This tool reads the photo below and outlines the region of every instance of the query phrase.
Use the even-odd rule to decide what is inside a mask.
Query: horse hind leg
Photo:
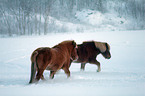
[[[36,79],[37,83],[40,79],[45,80],[43,74],[43,73],[47,66],[47,62],[45,60],[47,59],[43,58],[46,56],[42,56],[41,58],[41,56],[37,58],[37,63],[36,63],[38,70],[36,77]],[[43,62],[42,58],[45,59]],[[41,65],[39,68],[38,65]]]
[[[41,80],[39,79],[44,77],[42,77],[43,75],[44,69],[39,69],[37,74],[36,77],[36,81],[37,81]]]
[[[52,67],[54,68],[51,68],[50,75],[50,79],[53,79],[55,74],[57,71],[58,69],[59,71],[59,66],[60,65],[56,64]]]
[[[84,72],[85,68],[86,63],[81,63],[81,70],[83,70]]]

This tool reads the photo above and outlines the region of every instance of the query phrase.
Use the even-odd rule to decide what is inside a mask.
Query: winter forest
[[[145,29],[145,0],[0,0],[0,35],[6,36],[10,36],[17,35],[15,36],[24,35],[45,35],[50,33],[71,32],[83,32],[87,30],[93,31],[100,30],[109,30],[113,31],[118,30],[140,30]]]

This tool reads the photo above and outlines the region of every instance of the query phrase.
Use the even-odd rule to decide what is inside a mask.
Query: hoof
[[[98,69],[97,72],[100,72],[101,70],[102,69]]]
[[[84,71],[84,69],[80,69],[80,71]]]

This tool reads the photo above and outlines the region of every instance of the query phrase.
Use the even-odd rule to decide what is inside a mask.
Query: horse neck
[[[69,48],[67,46],[63,45],[58,45],[52,48],[54,48],[55,49],[59,51],[60,52],[64,52],[62,53],[66,52],[70,53],[69,50]]]
[[[99,49],[98,48],[96,51],[96,55],[102,54],[101,53]]]
[[[69,47],[72,45],[64,45],[62,46],[63,50],[63,51],[67,52],[70,56],[71,55],[72,47]]]

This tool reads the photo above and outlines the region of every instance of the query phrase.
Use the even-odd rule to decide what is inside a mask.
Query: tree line
[[[75,20],[75,14],[77,11],[81,11],[83,9],[88,9],[100,11],[100,12],[105,13],[113,10],[113,11],[117,12],[117,14],[124,17],[128,17],[132,18],[136,20],[136,24],[140,24],[141,28],[144,28],[144,25],[141,23],[144,23],[145,19],[145,0],[0,0],[0,34],[9,35],[9,36],[16,35],[32,35],[34,34],[39,35],[43,34],[45,35],[51,32],[57,31],[62,29],[58,29],[55,23],[55,22],[50,21],[50,16],[55,18],[59,20],[66,20],[70,22],[76,21]]]

